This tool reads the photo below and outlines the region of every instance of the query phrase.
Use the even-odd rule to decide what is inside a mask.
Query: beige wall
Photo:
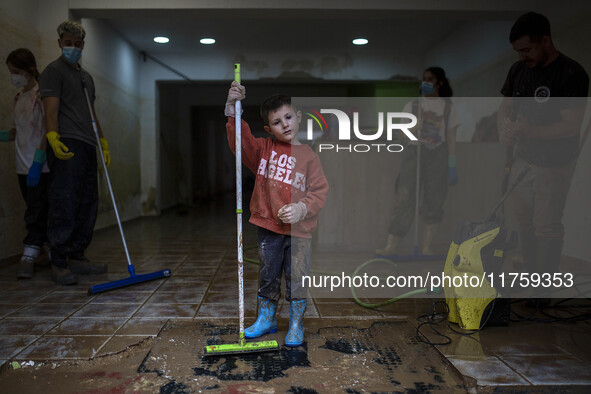
[[[95,107],[105,135],[109,141],[112,161],[109,171],[122,220],[134,218],[141,214],[140,143],[140,100],[138,94],[139,79],[137,51],[107,24],[98,20],[86,20],[81,22],[87,31],[86,45],[83,53],[82,64],[93,76],[97,89]],[[35,0],[3,0],[0,6],[0,51],[3,66],[9,52],[19,47],[28,47],[35,54],[40,71],[60,55],[57,39],[56,25],[69,17],[68,2],[64,0],[47,2]],[[14,143],[1,143],[0,148],[0,260],[21,253],[25,233],[23,217],[25,209],[15,174]],[[10,128],[10,115],[16,90],[10,83],[8,70],[0,65],[0,129]],[[99,213],[96,229],[115,223],[112,205],[103,173],[99,173]],[[126,64],[124,72],[120,66]]]
[[[13,50],[20,47],[27,47],[35,54],[39,53],[40,37],[36,26],[37,14],[36,1],[4,0],[0,6],[0,54],[2,61],[0,67],[0,129],[5,130],[11,128],[11,111],[17,89],[10,84],[9,73],[5,65],[7,55]],[[0,143],[0,258],[14,255],[22,251],[22,240],[25,235],[23,218],[25,206],[20,193],[16,175],[14,143]],[[45,64],[37,59],[39,68],[41,69]]]

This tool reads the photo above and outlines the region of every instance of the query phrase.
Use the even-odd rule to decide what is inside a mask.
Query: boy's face
[[[268,124],[270,125],[264,127],[265,131],[275,137],[278,141],[291,144],[297,144],[297,134],[299,129],[299,125],[301,121],[301,111],[295,113],[289,105],[286,104],[281,107],[269,113],[268,118]]]

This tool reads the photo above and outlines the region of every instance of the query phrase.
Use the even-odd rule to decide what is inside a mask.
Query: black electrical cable
[[[449,307],[445,301],[437,301],[432,303],[426,315],[422,315],[417,318],[418,324],[416,331],[418,338],[423,342],[430,345],[446,345],[451,343],[452,341],[450,337],[443,334],[433,326],[447,320],[449,315]],[[490,307],[487,315],[484,321],[479,328],[468,332],[459,331],[455,329],[448,323],[447,325],[448,329],[457,334],[469,337],[481,331],[485,327],[493,313],[497,298],[494,298],[489,305]],[[429,341],[425,335],[420,330],[421,326],[428,325],[437,335],[447,339],[445,342],[435,342]],[[442,317],[437,321],[433,318],[438,315],[432,313],[433,309],[440,304],[445,305],[445,312],[441,314]],[[420,321],[426,318],[426,321]]]
[[[449,307],[445,301],[437,301],[432,303],[426,315],[422,315],[416,318],[419,323],[416,328],[416,335],[420,341],[430,345],[449,345],[452,341],[450,337],[439,332],[434,326],[435,324],[439,324],[447,319],[449,314]],[[441,336],[447,340],[444,342],[433,342],[428,340],[426,335],[421,332],[420,328],[428,324],[432,331],[436,333],[436,335]],[[434,308],[438,305],[445,305],[445,312],[441,314],[441,318],[438,320],[435,318],[439,315],[433,312]],[[425,321],[420,321],[423,319],[428,319]]]
[[[547,312],[547,309],[556,308],[556,304],[551,306],[539,306],[532,311],[529,315],[525,317],[516,312],[512,308],[511,313],[519,318],[518,319],[510,320],[514,322],[526,321],[544,323],[571,323],[589,320],[591,319],[591,311],[568,317],[563,317],[552,315]],[[587,305],[572,305],[574,306],[561,305],[561,303],[572,299],[573,298],[559,301],[557,309],[570,309],[568,308],[576,309],[591,308],[591,304]],[[532,317],[538,312],[547,317],[547,318]],[[515,302],[529,301],[527,300],[519,300]]]
[[[553,305],[542,306],[539,302],[528,316],[523,316],[518,313],[511,307],[511,314],[517,317],[517,319],[510,319],[509,322],[515,322],[526,321],[542,323],[572,323],[580,321],[591,320],[591,311],[568,317],[563,317],[552,315],[547,312],[547,309],[551,308],[566,309],[580,309],[591,308],[591,304],[587,305],[562,305],[562,304],[576,298],[567,298],[557,302]],[[535,303],[535,298],[533,299],[520,299],[514,300],[510,303],[512,304],[523,302],[531,302]],[[574,285],[574,289],[581,295],[587,295],[590,291],[583,292],[579,291],[578,287]],[[538,312],[547,317],[546,318],[532,317]],[[590,284],[591,280],[587,282],[579,283],[579,286]],[[544,293],[538,295],[550,294],[549,289]],[[590,276],[586,274],[581,274],[578,276]],[[591,301],[591,298],[585,297],[584,299]]]

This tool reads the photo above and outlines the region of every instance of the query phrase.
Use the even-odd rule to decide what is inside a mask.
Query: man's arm
[[[515,136],[525,138],[535,138],[551,140],[570,137],[576,135],[580,130],[584,116],[584,107],[582,106],[577,108],[565,109],[560,111],[561,121],[556,122],[548,125],[529,125],[522,117],[518,120],[515,132]]]
[[[512,97],[504,97],[502,102],[497,113],[497,126],[499,138],[500,143],[505,146],[510,147],[514,146],[517,141],[516,137],[513,133],[513,127],[514,123],[511,119]]]
[[[44,121],[46,128],[46,135],[48,140],[55,155],[58,159],[65,160],[69,159],[74,156],[74,152],[69,152],[67,146],[60,141],[60,137],[58,131],[58,118],[60,99],[57,97],[48,96],[48,97],[43,98],[44,116]]]
[[[46,97],[42,99],[44,111],[44,121],[47,132],[52,131],[58,131],[58,117],[60,101],[59,97]]]

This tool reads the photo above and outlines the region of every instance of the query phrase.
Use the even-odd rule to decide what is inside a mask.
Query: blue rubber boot
[[[253,325],[245,329],[245,338],[256,338],[268,333],[275,333],[277,330],[277,323],[276,314],[277,302],[258,295],[258,317]]]
[[[285,345],[291,347],[296,347],[302,345],[304,341],[304,315],[306,308],[307,304],[307,300],[305,298],[304,300],[290,301],[290,320],[289,329],[285,339]]]

